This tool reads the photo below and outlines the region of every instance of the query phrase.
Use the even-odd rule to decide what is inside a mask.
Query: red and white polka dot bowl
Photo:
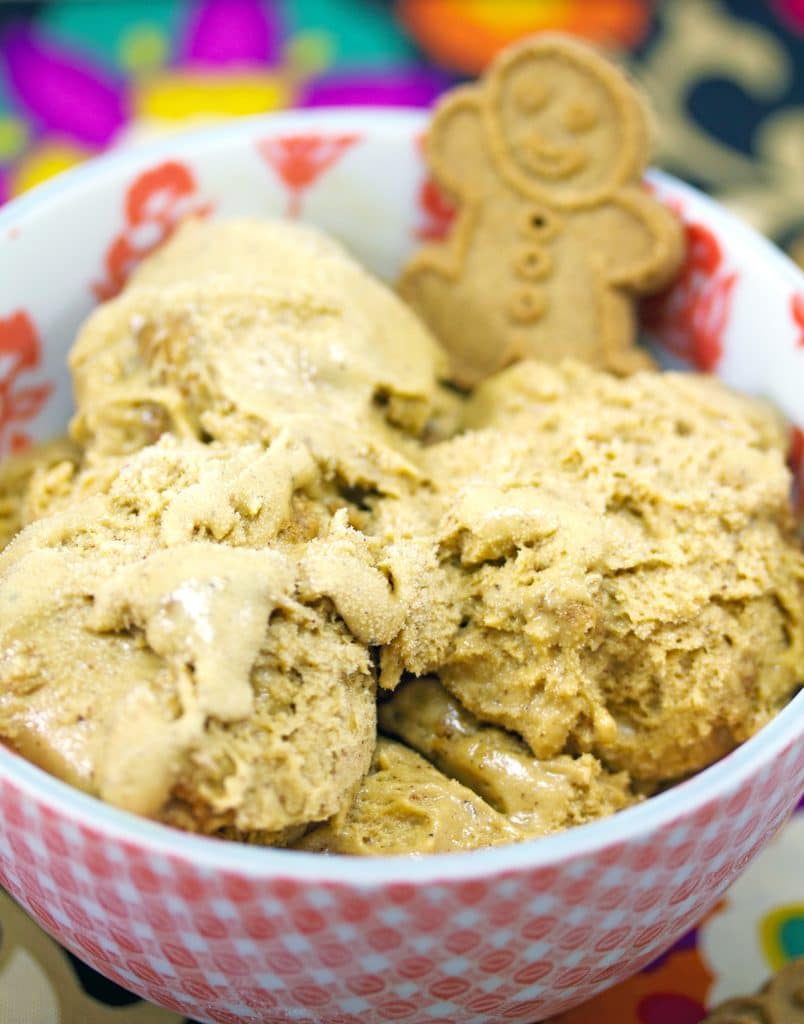
[[[422,859],[361,860],[247,847],[186,835],[102,805],[0,748],[0,881],[47,931],[99,971],[150,1000],[205,1022],[534,1022],[577,1004],[646,964],[703,915],[783,823],[804,789],[804,692],[772,724],[722,762],[676,788],[620,815],[561,835],[507,848]],[[98,299],[116,293],[132,265],[165,237],[182,214],[301,216],[340,236],[367,265],[389,279],[418,240],[440,236],[449,224],[450,208],[425,177],[418,144],[424,123],[420,115],[377,111],[272,116],[115,154],[50,183],[0,211],[0,456],[63,430],[71,406],[65,355],[79,323]],[[672,292],[645,308],[645,322],[674,358],[720,375],[733,386],[770,396],[795,424],[793,458],[801,465],[804,439],[804,277],[780,253],[712,202],[676,181],[655,174],[651,187],[685,219],[690,244],[686,267]]]

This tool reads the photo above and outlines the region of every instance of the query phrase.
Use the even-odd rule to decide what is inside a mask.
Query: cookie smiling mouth
[[[529,132],[519,146],[528,167],[545,177],[556,179],[567,177],[580,171],[587,164],[587,154],[581,146],[555,144],[535,133]]]

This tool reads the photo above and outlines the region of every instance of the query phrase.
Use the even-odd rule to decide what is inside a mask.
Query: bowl
[[[186,834],[127,814],[78,792],[0,746],[0,881],[45,930],[95,969],[149,1000],[201,1021],[232,1022],[531,1022],[570,1008],[649,963],[707,911],[789,816],[804,787],[804,692],[755,737],[701,774],[615,817],[521,845],[418,859],[335,857],[245,846]],[[381,111],[271,115],[110,155],[63,176],[3,208],[0,218],[0,455],[63,430],[72,405],[65,357],[77,327],[94,303],[117,292],[129,271],[190,210],[209,216],[299,215],[338,235],[371,269],[390,280],[418,241],[443,235],[451,213],[427,179],[418,146],[425,123],[421,114]],[[685,266],[673,290],[645,305],[644,320],[667,360],[715,372],[736,388],[769,396],[796,425],[796,449],[801,460],[804,419],[804,276],[778,251],[717,205],[680,182],[654,172],[646,185],[684,217],[689,245]]]

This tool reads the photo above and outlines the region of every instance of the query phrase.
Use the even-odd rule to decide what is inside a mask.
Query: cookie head
[[[496,160],[507,181],[526,195],[545,197],[564,206],[593,202],[611,193],[616,187],[641,175],[645,165],[648,145],[646,118],[638,97],[624,75],[585,46],[566,38],[543,36],[507,50],[493,66],[487,80],[485,113]]]

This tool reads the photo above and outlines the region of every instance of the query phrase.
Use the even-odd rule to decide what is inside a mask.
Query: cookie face
[[[485,115],[500,170],[513,186],[530,195],[544,195],[557,204],[573,205],[593,201],[644,170],[647,140],[646,118],[639,101],[623,75],[589,49],[555,37],[543,37],[511,49],[495,66],[488,79]]]

